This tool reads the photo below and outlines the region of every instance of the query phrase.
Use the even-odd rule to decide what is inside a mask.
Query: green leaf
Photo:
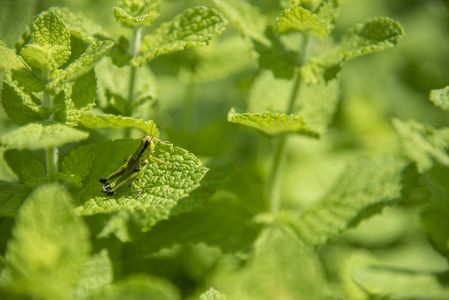
[[[27,94],[31,94],[31,97],[34,97],[31,92],[40,92],[45,89],[46,79],[42,77],[42,70],[32,69],[27,65],[24,64],[21,68],[12,70],[12,79],[17,82],[19,87]]]
[[[88,107],[94,105],[95,101],[96,93],[96,79],[95,74],[93,70],[92,70],[82,75],[76,79],[72,86],[72,96],[71,98],[75,107],[79,109],[84,107]]]
[[[97,41],[93,39],[89,39],[90,46],[83,52],[81,56],[63,70],[61,70],[58,77],[47,85],[47,90],[53,90],[59,85],[63,83],[72,81],[81,76],[89,72],[94,66],[106,53],[113,45],[113,42],[108,40],[101,41]]]
[[[269,40],[264,35],[268,25],[268,19],[262,14],[258,8],[243,0],[212,0],[217,6],[239,30],[245,37],[248,37],[262,44],[266,45],[270,44]]]
[[[124,211],[126,216],[141,228],[147,229],[163,219],[168,218],[169,213],[180,199],[187,197],[189,193],[198,187],[207,170],[195,156],[187,151],[169,144],[161,144],[156,141],[156,151],[152,154],[165,162],[178,163],[179,167],[169,166],[151,162],[140,180],[145,190],[140,196],[136,196],[140,188],[134,185],[130,189],[125,188],[112,197],[105,196],[100,192],[102,187],[99,180],[122,165],[124,160],[137,150],[140,140],[115,140],[115,141],[80,147],[70,153],[68,158],[64,159],[63,165],[67,164],[65,160],[74,160],[70,163],[73,167],[84,160],[82,153],[90,152],[88,166],[77,169],[70,166],[71,174],[83,179],[84,184],[82,188],[74,190],[73,193],[76,198],[76,213],[82,215],[92,215],[102,213],[109,213]],[[88,175],[84,175],[89,165],[92,160],[92,166]],[[84,149],[89,146],[89,150]],[[83,172],[81,174],[74,172]]]
[[[150,231],[145,233],[137,240],[129,245],[127,249],[127,259],[129,265],[133,265],[141,258],[157,252],[164,248],[169,248],[179,244],[204,243],[208,245],[218,247],[225,252],[249,252],[255,240],[261,229],[261,225],[249,221],[251,217],[241,206],[229,203],[210,203],[205,206],[194,210],[171,217],[167,220],[162,221],[155,225]]]
[[[92,70],[76,78],[74,81],[64,85],[62,90],[57,94],[55,95],[53,103],[54,110],[54,114],[53,116],[55,121],[63,123],[70,126],[77,126],[79,123],[82,116],[85,112],[89,111],[91,107],[95,105],[96,93],[96,83],[97,83],[94,71]]]
[[[18,210],[21,205],[30,192],[30,190],[22,185],[12,183],[3,181],[0,181],[0,216],[4,216],[15,217]]]
[[[378,212],[384,206],[397,202],[401,197],[401,182],[406,164],[403,160],[392,158],[368,158],[364,159],[359,159],[350,165],[341,176],[339,180],[333,189],[323,200],[304,211],[300,216],[298,220],[294,220],[291,224],[301,239],[307,244],[313,246],[319,246],[340,234],[347,229],[356,225],[364,219]]]
[[[389,18],[384,18],[380,17],[367,21],[366,23],[357,25],[349,31],[338,46],[325,55],[313,58],[302,68],[302,74],[311,84],[320,83],[329,81],[336,78],[341,69],[344,62],[350,59],[377,51],[384,50],[395,46],[404,34],[404,29],[399,23]]]
[[[83,38],[97,36],[108,36],[108,34],[102,27],[95,23],[90,19],[86,17],[81,13],[75,13],[71,12],[68,8],[64,7],[52,7],[48,10],[59,16],[68,29],[70,30],[72,35],[74,34],[78,35]]]
[[[267,112],[262,114],[260,113],[246,113],[238,114],[233,107],[228,113],[228,122],[244,125],[259,130],[268,135],[277,135],[290,132],[316,137],[319,135],[309,128],[303,118],[293,115],[287,115],[283,113],[277,113]]]
[[[83,274],[78,283],[76,289],[74,293],[77,298],[83,298],[94,292],[99,290],[107,286],[112,283],[113,279],[113,266],[108,253],[107,249],[102,249],[99,253],[95,254],[89,258],[90,259],[86,262]]]
[[[53,184],[40,187],[31,194],[21,208],[13,232],[13,238],[9,241],[5,258],[11,277],[9,287],[17,293],[28,295],[35,298],[50,299],[69,299],[73,290],[82,274],[84,265],[87,260],[90,246],[89,242],[88,231],[80,218],[73,215],[70,196],[61,186]]]
[[[190,211],[194,208],[201,206],[210,201],[213,196],[227,181],[235,170],[236,164],[234,160],[220,159],[208,161],[207,165],[210,169],[201,182],[201,186],[195,190],[187,197],[179,200],[177,204],[170,214],[172,216]]]
[[[23,168],[26,167],[26,162],[33,160],[38,160],[41,158],[30,150],[25,150],[9,149],[4,152],[4,158],[8,166],[14,173],[19,180],[23,183],[24,179],[22,172]],[[41,162],[43,162],[43,158],[42,160]]]
[[[244,268],[236,262],[236,266],[218,266],[214,272],[214,276],[207,281],[230,299],[239,299],[243,300],[258,299],[262,300],[277,299],[326,299],[327,290],[321,263],[316,254],[303,247],[300,241],[286,228],[280,228],[275,226],[268,228],[261,233],[254,245],[254,250],[249,259],[244,261]]]
[[[397,44],[399,40],[404,34],[404,30],[400,23],[386,17],[379,17],[370,20],[363,24],[359,24],[355,26],[350,30],[348,35],[343,40],[341,46],[341,50],[344,54],[343,60],[349,59],[376,51],[378,51],[393,47]]]
[[[436,89],[431,91],[430,94],[430,99],[434,104],[436,106],[446,111],[449,111],[449,86],[446,87],[442,89]]]
[[[114,7],[114,17],[124,25],[131,27],[150,26],[159,15],[158,11],[159,7],[159,0],[147,0],[139,1],[126,0],[118,2],[119,7]]]
[[[449,167],[436,163],[432,168],[428,170],[424,173],[422,177],[422,181],[431,194],[431,201],[436,204],[444,207],[449,208],[449,187],[447,184],[447,178],[449,178]]]
[[[318,15],[319,18],[328,22],[331,24],[335,23],[340,11],[339,6],[339,1],[337,0],[324,0],[326,1],[321,1],[315,11],[316,15]]]
[[[105,288],[101,292],[95,293],[86,298],[88,300],[119,300],[123,299],[136,300],[146,299],[163,300],[179,300],[180,296],[176,288],[172,284],[165,280],[145,275],[135,275],[115,284],[109,288]]]
[[[26,162],[22,162],[22,170],[24,185],[30,188],[33,188],[48,181],[48,179],[46,175],[46,171],[43,163],[35,159],[31,159]]]
[[[258,62],[259,60],[259,66],[262,68],[271,70],[276,78],[290,79],[293,78],[297,64],[297,57],[298,55],[296,51],[288,50],[281,41],[279,35],[273,31],[275,29],[271,26],[266,30],[265,34],[270,43],[270,45],[263,44],[256,41],[255,40],[254,45],[255,49],[259,55]]]
[[[184,63],[180,71],[180,77],[185,83],[194,84],[204,83],[221,80],[249,69],[255,69],[257,64],[254,54],[249,44],[239,36],[234,36],[226,38],[218,39],[214,40],[208,47],[201,47],[195,48],[194,57],[192,62],[188,61]]]
[[[449,129],[436,129],[430,126],[423,125],[412,120],[406,121],[405,122],[394,118],[393,125],[398,135],[404,154],[412,161],[416,163],[422,172],[431,168],[434,160],[435,160],[444,165],[449,166],[449,157],[446,150],[449,146]]]
[[[141,49],[142,54],[135,57],[132,62],[134,66],[138,66],[154,58],[159,55],[184,49],[192,46],[203,45],[208,45],[211,39],[217,34],[221,33],[225,29],[226,21],[219,12],[213,9],[202,6],[199,6],[194,8],[188,9],[182,14],[178,15],[172,20],[161,25],[152,35],[145,37],[142,42]]]
[[[25,27],[29,24],[33,17],[33,13],[34,15],[37,2],[36,0],[4,0],[1,2],[0,19],[0,37],[9,47],[13,47],[21,35]],[[3,50],[0,50],[0,57],[3,53]]]
[[[445,285],[444,280],[445,274],[422,272],[373,264],[360,264],[353,272],[351,277],[355,284],[365,292],[366,297],[374,297],[380,299],[396,299],[400,300],[413,299],[429,299],[442,300],[446,299],[449,292],[449,288]]]
[[[61,124],[48,122],[46,123],[31,123],[13,130],[5,134],[0,137],[0,143],[5,146],[18,149],[28,149],[32,150],[43,149],[50,147],[58,147],[68,143],[81,141],[87,138],[89,134],[80,130]]]
[[[130,117],[126,117],[113,115],[109,114],[105,115],[96,115],[84,114],[81,118],[81,123],[85,126],[91,128],[137,128],[141,130],[146,134],[151,135],[155,133],[157,129],[154,125],[152,121],[146,121],[141,119],[137,119]]]
[[[128,83],[123,78],[124,74],[130,75],[131,70],[131,66],[125,66],[120,68],[113,64],[109,58],[105,58],[99,62],[95,68],[95,73],[98,79],[97,101],[105,112],[125,115],[129,113],[129,103],[125,100],[128,96]],[[133,109],[132,116],[136,118],[147,119],[152,119],[153,115],[152,113],[153,109],[149,109],[148,106],[152,105],[158,94],[157,88],[158,84],[155,74],[147,67],[138,68],[136,79],[135,101],[133,104]],[[147,101],[150,99],[154,101]]]
[[[449,208],[435,205],[429,205],[422,211],[421,216],[421,220],[423,224],[429,238],[432,243],[437,250],[443,255],[447,258],[449,258]]]
[[[52,11],[41,13],[33,24],[31,34],[31,45],[36,44],[46,51],[48,58],[51,58],[51,67],[55,69],[63,65],[67,61],[71,54],[70,47],[70,32],[65,25],[61,18]],[[24,56],[25,60],[30,63],[32,62],[26,59],[30,56]]]
[[[306,9],[302,7],[296,7],[284,10],[280,17],[276,20],[276,28],[279,33],[285,33],[298,31],[310,35],[318,36],[323,37],[329,35],[333,27],[329,22],[321,18],[317,15]]]
[[[13,83],[3,81],[2,97],[2,104],[5,111],[9,118],[17,124],[22,125],[26,124],[30,122],[41,121],[43,118],[43,112],[41,107],[33,101],[32,96],[27,94]]]
[[[13,49],[9,49],[6,45],[4,41],[0,40],[0,68],[8,72],[12,69],[17,69],[25,67],[24,63],[16,53]]]
[[[211,287],[209,290],[200,295],[201,296],[197,299],[200,300],[225,300],[227,299],[225,295],[223,294],[222,294]]]
[[[339,85],[337,80],[333,80],[326,84],[324,83],[313,85],[303,85],[298,96],[300,104],[299,109],[295,109],[293,113],[303,117],[308,127],[316,133],[321,134],[327,130],[327,126],[331,122],[339,100]],[[252,113],[264,113],[268,111],[286,111],[293,85],[292,81],[274,77],[271,71],[262,71],[255,80],[251,88],[249,97],[248,110]]]

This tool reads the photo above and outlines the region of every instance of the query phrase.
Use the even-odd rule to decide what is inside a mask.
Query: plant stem
[[[45,149],[46,170],[48,183],[49,182],[55,182],[56,180],[56,174],[58,170],[58,151],[57,147],[49,147]],[[48,92],[44,91],[43,96],[43,101],[44,107],[46,107],[50,111],[53,107],[53,98]],[[53,113],[49,116],[49,121],[53,121],[54,118]]]
[[[135,102],[135,93],[137,77],[137,68],[131,64],[128,84],[128,88],[127,103],[128,103],[126,113],[129,116],[131,116],[134,100]],[[130,41],[129,53],[134,57],[138,54],[140,47],[142,27],[138,27],[133,29]],[[128,138],[130,135],[131,129],[126,127],[125,132],[125,138]]]
[[[184,98],[183,105],[184,105],[183,110],[183,128],[182,130],[187,133],[191,133],[193,126],[192,122],[194,121],[193,115],[195,110],[194,109],[194,96],[193,98],[194,90],[194,84],[188,83],[185,86]]]
[[[280,192],[281,182],[281,176],[286,156],[286,146],[288,134],[283,134],[276,138],[275,145],[274,155],[266,186],[267,186],[266,193],[267,198],[270,203],[270,210],[276,220],[279,214],[281,202]],[[296,71],[294,84],[292,90],[287,110],[287,114],[292,114],[294,111],[297,104],[298,95],[301,87],[302,79],[300,67],[304,65],[307,62],[310,50],[310,37],[305,34],[301,50],[298,54],[298,67]]]

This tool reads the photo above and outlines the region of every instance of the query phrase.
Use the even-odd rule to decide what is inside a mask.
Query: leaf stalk
[[[274,155],[266,185],[266,196],[270,204],[270,210],[275,219],[277,219],[279,214],[281,203],[281,193],[280,189],[281,185],[281,175],[283,170],[286,157],[286,147],[288,134],[282,134],[276,138],[274,146]],[[297,69],[296,70],[294,83],[287,109],[287,114],[289,115],[293,113],[297,105],[299,92],[302,84],[301,67],[305,65],[309,58],[311,43],[311,37],[305,34],[301,49],[298,55]]]
[[[131,63],[128,85],[127,106],[126,114],[131,117],[132,112],[133,104],[135,100],[135,94],[137,78],[137,68]],[[142,37],[142,27],[133,28],[130,40],[130,45],[129,52],[134,58],[139,53],[140,45]],[[130,128],[125,128],[125,138],[129,138],[131,130]]]

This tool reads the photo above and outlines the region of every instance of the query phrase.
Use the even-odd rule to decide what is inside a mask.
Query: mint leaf
[[[8,166],[14,173],[19,180],[19,181],[23,182],[24,178],[21,170],[25,167],[27,162],[33,160],[39,160],[40,157],[36,155],[36,154],[29,150],[8,149],[4,153],[4,158]]]
[[[340,11],[339,7],[339,3],[338,0],[327,0],[325,1],[320,1],[320,2],[315,11],[314,11],[319,18],[328,22],[331,24],[335,23]]]
[[[112,283],[113,279],[113,266],[106,249],[102,249],[100,252],[93,255],[88,259],[85,265],[84,271],[77,285],[76,289],[74,293],[77,298],[83,298],[94,292],[99,290],[107,286]]]
[[[200,295],[201,296],[197,299],[200,300],[225,300],[227,299],[226,296],[217,291],[211,287],[209,290]]]
[[[242,0],[212,0],[217,6],[239,30],[245,37],[248,37],[264,45],[268,45],[270,44],[269,40],[264,35],[268,25],[268,20],[260,11],[257,7],[253,6],[246,1]]]
[[[91,106],[95,104],[96,90],[96,79],[95,74],[93,70],[92,70],[77,78],[74,82],[72,86],[72,96],[71,98],[76,109],[78,109]]]
[[[379,17],[370,20],[363,24],[359,24],[355,26],[350,30],[348,35],[342,41],[341,49],[344,53],[344,60],[350,59],[359,56],[393,47],[397,44],[399,40],[404,34],[404,29],[398,22],[386,17]]]
[[[7,72],[11,70],[12,69],[17,69],[25,67],[25,64],[15,52],[13,49],[9,49],[6,45],[4,41],[0,40],[0,68]]]
[[[2,98],[2,104],[5,111],[9,118],[17,124],[22,125],[26,124],[30,122],[41,121],[43,118],[43,112],[41,108],[31,96],[27,94],[13,83],[3,81]]]
[[[364,219],[378,212],[382,207],[397,202],[401,197],[401,186],[402,174],[407,164],[402,160],[394,158],[378,158],[372,158],[360,159],[349,165],[333,189],[323,200],[304,211],[299,218],[291,224],[302,241],[311,246],[320,246],[341,233],[345,230],[356,225]]]
[[[203,207],[171,217],[156,224],[150,231],[145,233],[137,240],[129,245],[126,251],[129,259],[129,264],[133,264],[133,261],[157,252],[164,248],[170,248],[177,244],[186,245],[193,243],[204,243],[211,246],[216,246],[225,252],[249,252],[253,243],[260,231],[262,226],[248,221],[252,216],[242,209],[242,207],[231,203],[209,203]],[[168,236],[167,232],[171,232]]]
[[[449,86],[446,87],[442,89],[436,89],[431,91],[429,99],[434,103],[434,105],[444,110],[449,111]]]
[[[302,72],[307,80],[311,83],[317,83],[328,82],[336,77],[340,71],[343,63],[350,59],[377,51],[384,50],[395,46],[404,34],[404,29],[399,23],[389,18],[379,17],[370,20],[363,24],[359,24],[353,27],[346,36],[342,39],[341,43],[327,54],[313,58],[302,68]]]
[[[131,71],[131,66],[125,66],[120,68],[113,64],[109,58],[105,58],[98,63],[95,68],[95,73],[98,79],[97,101],[104,111],[125,115],[129,114],[129,103],[125,100],[128,96],[128,85],[127,81],[123,80],[123,74],[129,75]],[[132,116],[136,118],[147,119],[152,119],[153,115],[149,114],[154,110],[147,107],[154,103],[154,101],[148,101],[149,99],[153,100],[158,98],[158,83],[155,75],[150,68],[145,67],[138,69],[136,80],[135,102],[133,104],[133,109]]]
[[[63,22],[70,31],[72,35],[77,35],[83,38],[91,37],[96,36],[108,36],[107,32],[100,26],[92,21],[92,20],[86,17],[81,13],[75,13],[71,12],[68,8],[55,7],[51,7],[49,10],[57,15],[61,18]]]
[[[423,125],[411,120],[405,122],[394,118],[393,125],[398,135],[404,154],[412,161],[416,163],[421,171],[425,171],[432,167],[433,163],[433,159],[444,165],[449,166],[449,157],[446,150],[449,146],[449,129],[441,129],[439,130],[432,127]]]
[[[207,170],[195,156],[187,151],[169,144],[161,144],[156,142],[156,150],[153,155],[165,162],[176,163],[180,165],[179,167],[163,165],[150,161],[148,168],[140,180],[145,190],[140,196],[136,196],[141,189],[134,185],[130,189],[126,187],[112,197],[106,196],[100,192],[102,187],[98,180],[121,166],[124,160],[135,152],[141,140],[117,140],[115,141],[80,147],[70,153],[68,158],[65,158],[63,164],[68,166],[66,170],[70,170],[70,174],[84,179],[84,184],[82,188],[73,191],[76,201],[76,213],[82,215],[91,215],[101,213],[109,213],[121,211],[125,212],[125,218],[130,218],[143,229],[147,229],[163,219],[168,218],[169,213],[180,199],[187,197],[189,193],[198,187]],[[73,167],[84,160],[82,153],[90,152],[86,166],[92,165],[88,174],[84,175],[88,167],[77,168]],[[65,162],[66,159],[74,159],[70,164]],[[84,149],[89,146],[89,150]]]
[[[13,47],[22,33],[24,29],[32,19],[34,13],[35,15],[36,0],[10,0],[8,1],[2,1],[2,8],[0,11],[0,37],[9,47]],[[0,57],[2,54],[2,50],[0,50]]]
[[[294,73],[297,65],[297,57],[298,55],[296,51],[288,50],[281,41],[279,34],[275,33],[273,28],[269,26],[265,33],[266,37],[270,43],[270,45],[266,45],[261,43],[255,42],[254,45],[255,49],[259,55],[258,62],[259,60],[259,66],[262,68],[271,70],[276,78],[289,79],[293,78]]]
[[[22,185],[17,184],[3,181],[0,181],[0,216],[4,216],[15,217],[18,210],[27,196],[30,192],[30,190]]]
[[[170,214],[171,216],[190,211],[194,208],[196,208],[211,200],[213,196],[227,181],[236,169],[236,163],[232,160],[219,159],[208,161],[207,165],[210,169],[201,182],[201,186],[192,192],[188,197],[180,199],[175,207]]]
[[[274,226],[262,231],[254,245],[254,250],[249,259],[245,261],[245,267],[241,267],[238,262],[230,266],[219,266],[214,272],[213,278],[209,280],[210,284],[223,293],[230,299],[259,299],[263,300],[274,299],[326,299],[327,288],[320,262],[316,254],[301,246],[301,242],[286,228],[281,228]]]
[[[47,53],[49,58],[51,58],[51,66],[53,70],[61,66],[67,61],[71,54],[70,47],[70,32],[65,25],[59,16],[53,12],[44,12],[39,15],[32,27],[30,45],[36,44]],[[26,61],[32,64],[31,58],[28,54],[24,56]],[[24,49],[22,51],[23,54]]]
[[[92,70],[75,79],[75,81],[65,84],[64,88],[54,97],[54,120],[70,126],[77,126],[79,123],[83,113],[89,111],[91,107],[95,105],[96,91],[96,79],[94,71]]]
[[[250,45],[243,39],[239,36],[234,36],[215,40],[207,47],[199,47],[195,49],[193,65],[188,62],[184,63],[180,71],[180,78],[185,82],[189,84],[197,84],[220,80],[249,69],[254,69],[257,63]]]
[[[158,278],[145,275],[134,275],[114,284],[110,287],[106,288],[99,292],[91,294],[90,296],[85,299],[90,300],[119,300],[123,299],[136,300],[146,299],[169,300],[179,300],[180,298],[179,294],[175,287],[168,281]]]
[[[26,162],[27,163],[22,162],[22,170],[24,185],[28,187],[33,188],[48,181],[48,179],[46,175],[46,171],[44,165],[39,161],[35,159],[32,159]]]
[[[432,168],[428,170],[424,173],[422,177],[422,181],[431,194],[431,201],[436,204],[444,207],[449,208],[449,187],[447,184],[447,179],[449,175],[449,167],[436,163]]]
[[[124,25],[131,27],[150,26],[159,15],[158,11],[159,7],[159,0],[144,0],[139,2],[135,1],[126,0],[124,1],[119,1],[118,3],[119,7],[114,7],[114,17]]]
[[[306,9],[302,7],[296,7],[284,10],[280,17],[276,20],[276,30],[280,33],[285,33],[297,31],[305,33],[305,34],[323,37],[329,35],[333,27],[330,23],[322,19],[317,15]]]
[[[355,269],[351,277],[357,286],[363,290],[366,296],[381,298],[399,299],[403,300],[408,299],[446,299],[449,292],[449,289],[442,280],[445,274],[438,274],[427,272],[418,272],[411,270],[397,268],[385,266],[378,264],[363,264]]]
[[[228,122],[240,124],[259,130],[268,135],[277,135],[290,132],[317,137],[318,134],[312,131],[306,124],[303,118],[293,115],[287,115],[283,113],[277,113],[267,112],[262,114],[260,113],[248,113],[238,114],[233,107],[228,113]]]
[[[422,211],[421,216],[421,220],[423,224],[429,238],[432,243],[437,250],[443,255],[447,258],[449,258],[449,208],[435,205],[429,205]]]
[[[328,124],[331,122],[339,100],[338,92],[339,86],[337,80],[333,80],[326,84],[324,83],[313,85],[303,85],[298,96],[299,101],[299,109],[295,109],[294,114],[303,117],[308,127],[314,132],[320,134],[326,131]],[[282,112],[287,110],[288,103],[293,84],[290,80],[286,80],[274,77],[272,72],[268,71],[263,71],[258,76],[252,86],[249,97],[248,110],[252,113],[264,113],[268,111],[274,112],[278,111]]]
[[[68,66],[65,69],[61,70],[58,77],[50,83],[48,84],[47,89],[52,90],[54,89],[59,85],[63,83],[72,81],[90,71],[94,66],[106,53],[113,45],[113,42],[108,40],[102,41],[97,41],[93,39],[87,39],[90,45],[82,55]]]
[[[132,61],[133,65],[138,66],[154,58],[159,55],[175,51],[182,50],[189,47],[199,45],[208,45],[211,39],[217,34],[221,33],[226,25],[226,21],[219,12],[213,9],[202,6],[199,6],[194,8],[188,9],[182,14],[178,15],[172,20],[161,25],[152,35],[145,37],[142,42],[141,49],[142,54],[134,57]]]
[[[105,115],[96,115],[84,114],[81,118],[81,123],[85,126],[91,128],[137,128],[141,130],[146,134],[151,135],[155,133],[157,129],[153,123],[153,121],[146,121],[141,119],[137,119],[130,117],[126,117],[113,115],[109,114]]]
[[[8,287],[17,293],[33,297],[49,299],[69,299],[82,273],[83,267],[88,257],[88,252],[90,247],[87,227],[83,223],[81,219],[73,215],[70,196],[61,186],[54,184],[39,187],[30,195],[22,206],[18,215],[12,237],[8,244],[5,258],[11,277]]]
[[[80,130],[61,124],[48,122],[46,123],[31,123],[13,130],[5,134],[0,137],[0,143],[5,146],[18,149],[28,149],[32,150],[43,149],[50,147],[58,147],[68,143],[81,141],[87,138],[89,134]]]

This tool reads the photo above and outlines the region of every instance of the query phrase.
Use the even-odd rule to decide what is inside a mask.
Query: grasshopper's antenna
[[[158,128],[157,128],[153,135],[151,137],[153,138],[157,132],[167,124],[168,120],[167,120]]]
[[[155,108],[154,110],[152,123],[150,133],[152,138],[153,136],[154,138],[155,133],[154,135],[153,133],[153,129],[155,122],[155,117],[157,108],[158,100],[159,99],[156,99],[155,104]],[[156,130],[155,134],[157,131],[157,128]]]

